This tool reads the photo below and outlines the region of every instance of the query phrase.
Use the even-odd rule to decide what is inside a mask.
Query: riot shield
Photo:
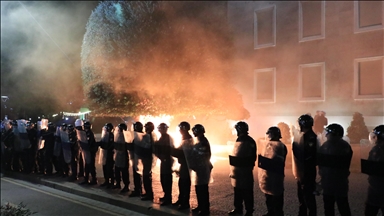
[[[293,137],[292,150],[292,171],[295,178],[297,180],[303,179],[304,175],[304,164],[300,161],[304,161],[303,156],[304,158],[304,144],[302,140],[304,134],[294,127],[291,128],[291,129]]]
[[[62,149],[61,139],[60,130],[61,132],[61,127],[57,127],[56,130],[55,135],[56,141],[55,139],[54,150],[54,156],[59,157]],[[59,139],[61,140],[56,140]]]
[[[178,170],[178,166],[179,166],[176,161],[177,161],[175,157],[173,157],[171,153],[175,146],[174,143],[174,139],[168,134],[169,139],[160,137],[158,141],[154,143],[154,149],[153,151],[157,161],[160,165],[159,173],[163,172],[161,171],[162,163],[169,164],[170,164],[171,168],[171,170]],[[168,172],[167,168],[165,168],[169,166],[164,166],[163,171],[164,172]]]
[[[186,157],[188,165],[191,170],[191,181],[192,185],[201,185],[208,184],[213,182],[213,178],[212,177],[211,172],[213,168],[211,161],[207,160],[208,155],[206,150],[202,145],[199,139],[195,137],[193,144],[192,149],[187,148],[183,148],[185,154],[186,154]],[[190,151],[189,153],[188,155],[188,151]]]
[[[143,133],[134,132],[134,136],[133,140],[134,148],[133,162],[132,166],[135,173],[136,172],[142,175],[143,173],[143,164],[141,160],[142,155],[143,157],[143,153],[145,150],[144,146],[146,146],[146,145],[143,140],[143,138],[145,134]]]
[[[41,122],[41,130],[48,129],[48,119],[42,119]]]
[[[191,139],[186,139],[181,141],[181,145],[178,147],[182,149],[189,171],[189,172],[191,179],[191,183],[195,183],[196,185],[197,177],[196,172],[192,169],[196,169],[197,166],[196,163],[195,159],[193,157],[193,149],[195,142],[193,138],[189,138]],[[180,172],[182,172],[181,169]]]
[[[62,128],[60,128],[60,132],[61,142],[63,154],[64,160],[66,163],[70,163],[71,161],[72,154],[71,149],[71,143],[69,141],[69,136],[67,131],[62,130]]]
[[[378,141],[371,139],[371,141],[367,139],[362,139],[360,142],[361,167],[361,172],[370,176],[384,177],[384,152],[382,148],[376,144],[377,142]]]
[[[127,144],[125,140],[125,136],[129,136],[127,133],[127,135],[117,127],[116,126],[114,133],[114,149],[115,153],[114,156],[115,166],[122,168],[127,167],[128,165],[128,157]]]
[[[252,152],[244,150],[244,146],[242,141],[236,141],[231,149],[229,146],[229,157],[230,171],[229,178],[230,176],[232,186],[235,187],[249,188],[253,183],[253,171],[255,160],[254,156],[252,156]]]
[[[285,147],[283,143],[276,141],[268,141],[264,140],[260,141],[259,150],[260,154],[258,156],[258,172],[259,186],[262,192],[266,194],[274,195],[278,195],[282,193],[284,189],[284,181],[285,153]]]
[[[86,133],[84,130],[77,130],[76,128],[77,137],[79,144],[82,150],[81,153],[83,157],[82,157],[86,165],[91,163],[91,155],[89,149],[89,145]]]
[[[108,149],[109,138],[110,132],[109,134],[104,126],[102,129],[101,135],[100,146],[101,147],[100,150],[98,163],[102,165],[106,165]]]

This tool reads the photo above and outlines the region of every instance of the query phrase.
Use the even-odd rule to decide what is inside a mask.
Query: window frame
[[[276,45],[276,4],[272,5],[256,9],[254,11],[254,49],[258,49],[270,47],[275,47]],[[272,43],[264,44],[259,45],[257,42],[258,41],[257,32],[257,11],[260,11],[268,9],[273,7],[272,25],[273,29],[273,41]]]
[[[319,35],[303,37],[303,19],[302,2],[304,1],[298,1],[299,7],[299,42],[303,42],[315,40],[325,39],[325,6],[326,2],[324,1],[325,0],[321,1],[321,34]]]
[[[359,33],[372,31],[384,29],[384,2],[382,1],[381,0],[382,6],[382,21],[380,25],[371,26],[365,27],[360,27],[359,24],[359,19],[360,15],[359,10],[359,2],[361,1],[354,1],[354,34]]]
[[[353,96],[354,100],[384,100],[384,56],[374,56],[376,57],[372,57],[360,58],[354,59],[354,77]],[[359,95],[359,84],[358,80],[359,64],[360,62],[364,62],[371,61],[379,60],[381,59],[382,61],[382,90],[381,95]]]
[[[299,102],[324,102],[325,100],[325,66],[326,68],[325,62],[318,62],[316,63],[300,64],[299,67],[299,75],[298,79],[299,85],[298,94]],[[303,89],[302,76],[303,72],[302,70],[303,68],[314,67],[318,67],[320,66],[321,68],[321,96],[319,97],[303,97]]]
[[[254,88],[253,95],[254,93],[253,99],[254,103],[276,103],[276,67],[272,67],[274,68],[270,68],[256,69],[254,71]],[[257,73],[264,73],[266,72],[272,72],[273,80],[273,98],[271,99],[257,99]]]

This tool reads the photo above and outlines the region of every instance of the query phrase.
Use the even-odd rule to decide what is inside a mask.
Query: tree
[[[360,140],[363,139],[367,139],[369,134],[369,132],[364,121],[364,118],[362,114],[358,112],[355,112],[353,116],[353,119],[350,125],[347,129],[347,135],[350,139],[351,143],[360,143]]]
[[[288,145],[286,144],[292,144],[291,134],[289,126],[285,123],[283,122],[279,122],[281,123],[277,123],[279,124],[277,125],[281,132],[281,136],[282,136],[281,140],[284,144]]]
[[[134,1],[130,2],[120,1],[104,1],[99,4],[92,13],[87,24],[82,47],[82,76],[84,87],[84,92],[89,108],[93,110],[93,115],[108,116],[129,116],[166,114],[175,115],[222,115],[230,119],[244,119],[249,118],[249,113],[243,106],[243,102],[240,94],[234,87],[230,77],[233,72],[234,45],[231,32],[226,21],[226,2],[166,2]]]

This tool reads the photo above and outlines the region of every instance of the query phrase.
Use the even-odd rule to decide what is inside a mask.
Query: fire
[[[155,128],[155,130],[154,131],[158,139],[161,135],[160,133],[157,129],[157,126],[158,128],[159,124],[164,123],[170,126],[171,122],[174,118],[173,116],[164,114],[162,114],[158,116],[146,115],[141,115],[138,120],[144,124],[148,122],[152,122],[154,124]],[[172,130],[170,127],[168,130],[168,132],[174,140],[175,147],[176,147],[180,146],[181,140],[181,135],[177,126]]]
[[[158,116],[145,115],[141,115],[138,120],[144,124],[148,122],[152,122],[155,126],[155,133],[158,138],[162,135],[158,132],[157,127],[160,123],[164,123],[170,126],[171,122],[174,118],[174,117],[170,115],[163,114]],[[228,160],[228,145],[222,145],[215,143],[211,143],[211,150],[212,154],[211,159],[212,164],[219,160]],[[182,139],[181,135],[177,126],[173,128],[169,127],[168,132],[174,140],[174,143],[175,147],[181,146],[180,145]],[[234,126],[236,122],[235,121],[227,120],[229,127],[234,129]],[[232,133],[234,136],[237,132],[233,129]],[[160,161],[157,161],[157,165],[159,165]],[[208,138],[211,139],[211,137]]]

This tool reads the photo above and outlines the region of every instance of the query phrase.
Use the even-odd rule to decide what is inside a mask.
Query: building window
[[[299,42],[301,42],[319,39],[325,39],[325,1],[299,1]]]
[[[384,56],[379,57],[363,58],[359,59],[355,59],[354,64],[355,64],[354,83],[354,87],[355,99],[383,99],[384,97]]]
[[[384,2],[382,1],[355,1],[354,4],[354,8],[355,26],[354,31],[355,29],[355,33],[370,31],[374,30],[383,29],[384,27]]]
[[[254,71],[254,101],[264,103],[262,102],[273,103],[275,102],[276,94],[276,78],[275,80],[276,69],[274,68],[269,68],[265,69],[258,69]]]
[[[275,5],[264,8],[255,10],[254,13],[254,49],[256,49],[275,46],[276,42],[276,7]]]
[[[305,64],[299,65],[299,101],[325,101],[325,62],[320,63]]]

